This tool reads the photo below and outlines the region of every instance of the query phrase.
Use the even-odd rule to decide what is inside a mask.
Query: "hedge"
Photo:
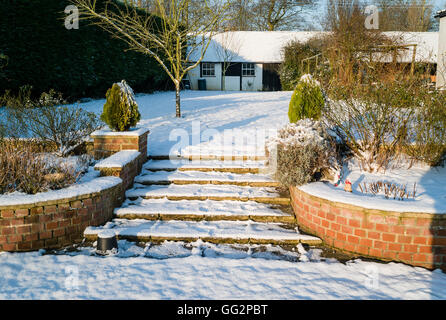
[[[114,83],[125,79],[136,91],[143,92],[168,89],[170,82],[167,76],[153,59],[146,55],[132,51],[125,51],[129,48],[123,41],[112,37],[109,33],[94,25],[90,21],[81,20],[79,29],[67,30],[64,25],[64,21],[67,16],[64,12],[66,6],[72,4],[67,0],[0,0],[0,53],[9,57],[8,65],[0,71],[0,94],[8,89],[14,91],[24,85],[32,85],[35,93],[47,92],[51,88],[63,93],[65,98],[72,99],[83,97],[104,97],[107,90]]]

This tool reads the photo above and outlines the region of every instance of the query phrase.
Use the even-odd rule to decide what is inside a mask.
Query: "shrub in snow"
[[[275,169],[275,178],[285,187],[302,185],[310,182],[322,176],[328,178],[333,179],[333,173],[338,169],[336,147],[328,135],[320,122],[309,119],[303,119],[294,124],[290,124],[279,131],[278,137],[273,139],[268,142],[268,148],[270,156],[270,164],[272,156],[277,156],[277,166]]]
[[[60,94],[51,89],[49,93],[43,93],[38,101],[31,100],[31,91],[29,87],[21,89],[18,96],[14,97],[7,94],[4,98],[7,108],[7,123],[4,123],[5,131],[5,135],[11,137],[29,137],[38,138],[40,143],[56,147],[56,155],[64,157],[83,143],[88,138],[91,133],[99,128],[100,124],[95,114],[91,112],[87,112],[80,108],[75,108],[63,106],[65,102]]]
[[[322,52],[323,40],[316,37],[314,37],[305,42],[296,41],[292,41],[285,45],[282,50],[282,53],[284,60],[279,69],[279,74],[281,83],[283,90],[288,91],[294,90],[301,76],[306,72],[308,72],[308,65],[302,63],[303,60],[317,55]],[[310,66],[313,72],[319,70],[314,70],[314,66],[319,69],[321,65],[316,65],[316,60],[309,60]]]
[[[307,118],[318,120],[321,116],[323,106],[324,108],[325,101],[321,87],[317,81],[313,79],[311,75],[307,74],[307,75],[302,76],[293,93],[289,107],[288,117],[291,123],[295,123],[299,120]]]
[[[6,139],[0,142],[0,173],[0,194],[12,192],[23,192],[29,194],[34,194],[51,190],[58,190],[69,186],[75,183],[88,166],[87,160],[80,166],[72,166],[63,161],[51,161],[42,154],[40,149],[34,141],[26,140]]]
[[[349,149],[359,161],[362,169],[371,172],[387,169],[393,163],[400,158],[405,159],[408,155],[413,159],[423,161],[431,165],[441,164],[446,148],[446,112],[444,106],[446,102],[446,94],[431,92],[429,88],[415,81],[404,81],[380,83],[363,86],[355,86],[349,87],[342,84],[332,84],[329,93],[330,98],[324,110],[323,118],[326,124]]]
[[[446,154],[446,92],[436,91],[432,92],[426,92],[423,96],[422,102],[415,113],[412,125],[409,130],[409,142],[404,151],[410,156],[417,160],[422,161],[432,166],[438,166],[443,165]]]
[[[105,104],[101,118],[112,130],[120,132],[129,130],[132,127],[136,126],[141,117],[138,108],[133,91],[124,80],[120,83],[115,83],[107,92],[106,96],[107,100]]]

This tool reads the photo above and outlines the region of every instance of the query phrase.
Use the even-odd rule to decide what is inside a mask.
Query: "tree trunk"
[[[178,80],[175,84],[176,90],[176,116],[177,118],[181,118],[181,107],[180,90],[180,83]]]

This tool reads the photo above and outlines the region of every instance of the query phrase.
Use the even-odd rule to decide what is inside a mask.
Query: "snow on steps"
[[[175,157],[176,160],[187,160],[191,161],[196,160],[209,161],[207,160],[228,161],[263,161],[267,160],[267,157],[263,155],[184,155],[182,156]],[[153,155],[148,158],[151,160],[172,160],[170,156],[162,155]]]
[[[98,233],[104,230],[113,230],[119,238],[131,241],[152,242],[161,242],[166,240],[173,241],[178,241],[193,242],[199,239],[203,241],[214,243],[241,243],[264,244],[294,244],[303,243],[311,245],[316,245],[322,243],[319,238],[307,235],[302,235],[295,229],[289,229],[280,224],[274,223],[258,223],[250,221],[203,221],[199,222],[179,221],[157,221],[135,220],[116,219],[103,227],[90,227],[85,230],[84,235],[88,240],[96,240]]]
[[[176,171],[172,172],[164,171],[158,171],[150,173],[143,174],[136,178],[134,182],[146,185],[161,185],[176,184],[180,185],[193,184],[231,185],[258,187],[278,187],[279,183],[271,179],[271,177],[267,175],[255,174],[248,173],[244,174],[238,174],[223,172],[212,172],[190,171],[184,172]]]
[[[142,167],[147,171],[153,172],[160,171],[189,171],[212,172],[226,172],[242,174],[247,173],[256,174],[266,170],[265,161],[253,161],[249,160],[245,161],[227,161],[211,160],[193,161],[185,160],[181,161],[159,160],[158,161],[150,160]]]
[[[210,200],[202,201],[192,200],[172,201],[165,199],[160,199],[144,200],[140,199],[134,202],[126,201],[123,207],[115,210],[115,217],[123,219],[135,219],[158,220],[168,221],[166,220],[199,221],[203,220],[212,221],[222,221],[226,220],[239,221],[245,221],[250,220],[258,222],[278,222],[291,224],[295,222],[293,215],[282,211],[280,207],[250,201],[246,202],[234,201],[214,201]]]
[[[254,201],[262,203],[285,205],[290,205],[290,199],[279,195],[275,188],[241,186],[227,185],[177,185],[173,184],[169,185],[155,185],[147,186],[135,184],[133,189],[126,192],[126,196],[131,200],[135,200],[139,198],[152,199],[161,199],[165,198],[169,200],[210,200],[221,201],[225,200],[238,201]]]

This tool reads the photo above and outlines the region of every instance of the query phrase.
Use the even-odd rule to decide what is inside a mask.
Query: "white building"
[[[438,54],[437,75],[437,88],[442,89],[446,89],[446,9],[437,13],[436,18],[440,19],[439,41],[438,46]]]
[[[304,43],[311,38],[324,34],[324,32],[244,32],[224,32],[215,36],[210,45],[201,64],[188,74],[192,90],[199,90],[199,79],[206,80],[206,90],[220,90],[224,89],[230,91],[272,91],[281,90],[280,80],[277,70],[283,61],[282,48],[291,41],[296,40]],[[437,63],[438,42],[439,32],[385,32],[387,36],[397,39],[401,44],[417,44],[415,61],[433,64]],[[412,63],[413,52],[408,51],[399,58],[399,62]],[[223,67],[225,62],[229,67],[226,72],[226,77],[223,77]],[[191,61],[199,60],[192,54]],[[442,22],[446,28],[446,19]]]

